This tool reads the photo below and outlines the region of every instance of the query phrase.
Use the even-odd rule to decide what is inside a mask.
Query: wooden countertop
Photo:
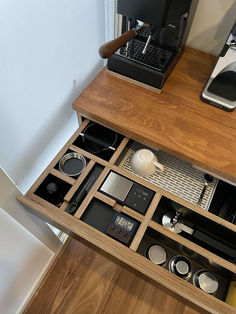
[[[83,116],[103,124],[151,147],[163,150],[217,175],[236,183],[236,112],[226,112],[200,101],[200,94],[216,62],[216,57],[207,54],[187,47],[184,53],[166,83],[160,95],[159,94],[116,77],[112,75],[104,68],[78,98],[73,105],[73,109]]]

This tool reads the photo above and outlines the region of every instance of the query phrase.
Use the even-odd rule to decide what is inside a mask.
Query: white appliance
[[[201,95],[201,100],[215,106],[227,111],[231,111],[235,109],[236,105],[236,23],[235,23],[221,52],[219,58],[213,71]]]

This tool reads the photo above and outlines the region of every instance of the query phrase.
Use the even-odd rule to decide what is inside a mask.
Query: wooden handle
[[[132,29],[131,29],[115,39],[108,42],[101,46],[99,50],[99,55],[104,59],[108,58],[116,51],[121,47],[127,42],[137,35],[137,34],[136,30]]]

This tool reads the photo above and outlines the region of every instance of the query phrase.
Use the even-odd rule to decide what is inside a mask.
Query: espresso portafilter
[[[100,58],[106,59],[113,55],[117,50],[127,43],[136,36],[142,31],[144,27],[148,27],[149,25],[141,21],[137,21],[137,23],[135,27],[130,29],[124,33],[120,36],[106,43],[99,48],[99,55],[102,57]],[[151,39],[150,37],[149,41],[149,43]]]

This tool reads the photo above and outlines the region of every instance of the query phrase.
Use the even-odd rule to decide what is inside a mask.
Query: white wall
[[[190,33],[188,38],[187,45],[200,50],[216,55],[218,55],[222,48],[236,19],[236,0],[199,0],[199,2],[197,10]]]
[[[41,276],[54,254],[38,240],[34,237],[4,211],[0,207],[0,219],[1,223],[0,234],[0,307],[0,313],[9,314],[14,314],[19,312],[24,304],[24,303]]]
[[[76,114],[72,110],[71,106],[73,101],[101,68],[104,62],[98,57],[98,48],[104,41],[104,1],[90,0],[52,0],[48,1],[36,0],[1,0],[0,5],[0,36],[1,40],[0,59],[0,148],[0,165],[20,187],[24,191],[40,173],[77,126]]]
[[[103,62],[98,55],[98,48],[104,41],[105,36],[104,19],[104,1],[90,0],[33,0],[0,0],[0,36],[1,40],[0,63],[0,167],[8,174],[24,193],[44,169],[50,161],[78,126],[76,114],[72,109],[72,103],[86,86],[103,66]],[[0,205],[4,210],[0,210],[0,313],[15,313],[24,303],[32,288],[37,282],[53,255],[52,251],[48,247],[55,251],[58,244],[58,239],[47,237],[45,231],[47,226],[25,211],[15,200],[16,188],[11,180],[5,181],[7,176],[0,172]]]

